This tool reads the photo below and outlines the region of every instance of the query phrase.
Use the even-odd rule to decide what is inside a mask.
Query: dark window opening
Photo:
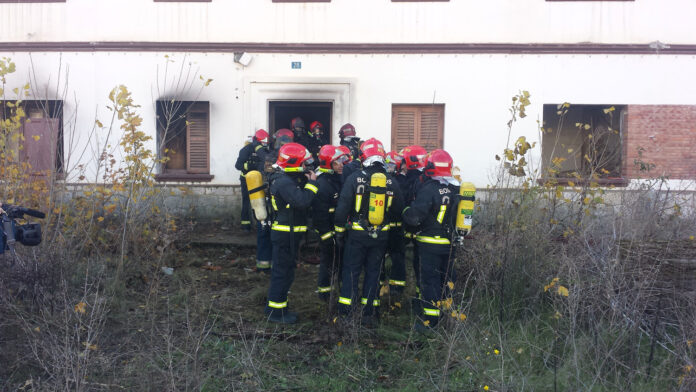
[[[165,161],[160,164],[160,173],[155,178],[161,181],[169,180],[176,181],[209,181],[214,177],[210,175],[209,138],[209,102],[162,100],[157,102],[156,113],[158,156]]]
[[[15,156],[19,161],[27,164],[32,175],[39,176],[46,176],[53,173],[60,174],[64,172],[63,108],[63,100],[26,100],[20,101],[18,107],[16,101],[3,101],[2,121],[20,115],[20,127],[18,131],[24,139],[19,146],[19,142],[12,146],[18,152]],[[18,112],[20,108],[24,115]]]
[[[623,169],[623,138],[626,109],[626,105],[594,105],[546,104],[543,111],[542,148],[542,171],[544,179],[555,178],[560,184],[571,182],[581,184],[588,181],[602,184],[625,185]]]
[[[331,144],[333,103],[331,102],[305,101],[269,101],[269,132],[272,134],[279,129],[286,128],[291,129],[291,120],[296,117],[301,117],[305,124],[306,130],[309,131],[310,124],[315,121],[319,121],[324,127],[324,133],[322,139],[323,144]]]

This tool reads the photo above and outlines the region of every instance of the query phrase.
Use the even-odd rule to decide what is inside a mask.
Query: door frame
[[[351,121],[351,115],[352,101],[355,95],[353,91],[355,83],[352,79],[309,78],[305,79],[289,78],[270,78],[250,77],[245,80],[245,91],[246,95],[244,117],[245,131],[262,128],[274,132],[269,127],[270,101],[308,101],[312,102],[321,101],[333,103],[330,140],[338,140],[338,131],[343,124]]]

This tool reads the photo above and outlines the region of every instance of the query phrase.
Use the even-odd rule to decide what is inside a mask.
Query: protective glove
[[[247,162],[248,163],[247,168],[249,171],[254,170],[258,170],[260,162],[260,160],[259,156],[255,153],[253,153]]]

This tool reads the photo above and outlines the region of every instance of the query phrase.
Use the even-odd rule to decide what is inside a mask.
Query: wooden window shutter
[[[209,150],[210,143],[209,132],[209,104],[206,102],[201,102],[193,104],[187,115],[187,133],[186,137],[187,143],[187,172],[194,174],[206,174],[210,172],[209,163],[210,163]]]
[[[444,105],[428,105],[420,108],[420,117],[419,122],[420,128],[418,134],[418,139],[417,143],[429,151],[443,148],[444,109]]]
[[[31,167],[30,171],[32,175],[47,175],[54,171],[56,167],[56,155],[57,137],[59,130],[59,119],[55,118],[33,118],[27,120],[22,127],[22,131],[25,138],[23,148],[20,152],[20,157],[22,161],[28,163]]]
[[[415,144],[416,121],[417,109],[410,106],[393,106],[392,111],[392,138],[391,142],[392,150],[397,152],[407,146]]]
[[[392,105],[392,150],[398,151],[407,146],[417,144],[423,146],[426,150],[430,151],[443,148],[444,140],[444,105],[440,104],[436,105]]]

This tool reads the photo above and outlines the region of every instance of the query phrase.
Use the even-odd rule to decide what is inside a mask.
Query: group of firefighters
[[[289,310],[287,294],[293,282],[299,244],[307,233],[309,220],[319,237],[320,261],[317,293],[321,299],[328,302],[334,289],[339,290],[337,309],[341,320],[352,320],[352,316],[359,315],[360,323],[374,327],[379,319],[380,284],[388,282],[390,293],[400,295],[406,287],[405,247],[409,241],[413,242],[413,264],[416,280],[416,329],[426,330],[437,325],[440,318],[439,301],[447,296],[455,279],[453,252],[471,228],[475,189],[468,183],[461,184],[452,177],[453,160],[447,152],[440,149],[428,152],[421,146],[409,146],[398,152],[386,153],[382,143],[373,137],[362,142],[351,124],[344,124],[339,130],[340,146],[322,145],[323,125],[315,120],[306,130],[303,119],[298,117],[291,120],[291,129],[278,129],[272,137],[264,130],[256,130],[251,143],[242,148],[235,166],[240,171],[243,197],[242,227],[250,231],[252,210],[257,221],[257,269],[271,274],[265,313],[270,322],[296,323],[298,314]],[[386,254],[392,259],[389,272],[384,271]]]

